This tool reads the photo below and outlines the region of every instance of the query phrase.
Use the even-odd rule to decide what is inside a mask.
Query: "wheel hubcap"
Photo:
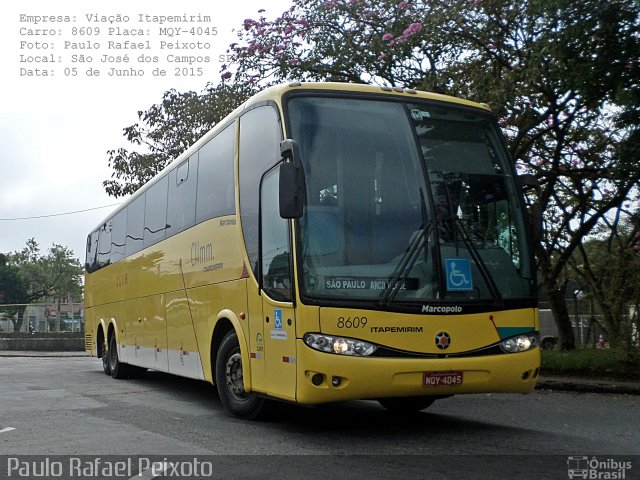
[[[244,390],[242,368],[242,361],[240,353],[237,352],[230,356],[226,363],[225,374],[227,386],[231,394],[239,400],[243,400],[247,398],[247,395]]]

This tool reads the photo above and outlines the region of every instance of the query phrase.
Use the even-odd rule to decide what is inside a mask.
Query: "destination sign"
[[[384,291],[389,284],[390,280],[385,278],[357,277],[351,277],[338,276],[334,277],[325,277],[324,288],[330,290],[356,290],[379,291]],[[419,282],[417,278],[407,278],[402,281],[399,287],[399,290],[417,290]]]

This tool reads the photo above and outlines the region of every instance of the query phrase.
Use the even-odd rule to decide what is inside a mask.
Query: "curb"
[[[591,380],[578,378],[574,379],[570,378],[541,378],[536,385],[536,389],[541,390],[551,390],[584,393],[618,394],[633,395],[640,395],[640,382],[637,383],[612,380]]]
[[[85,357],[91,357],[88,353],[81,351],[22,351],[0,350],[0,358],[4,357],[17,358],[47,358],[62,357],[66,358]]]

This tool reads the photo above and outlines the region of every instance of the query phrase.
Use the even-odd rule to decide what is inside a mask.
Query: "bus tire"
[[[265,400],[254,393],[248,393],[244,391],[241,353],[236,331],[230,330],[222,341],[216,356],[215,373],[215,380],[220,399],[226,411],[236,417],[246,419],[256,419],[263,410]]]
[[[110,338],[109,345],[108,353],[109,361],[109,365],[112,378],[117,379],[129,378],[129,370],[128,365],[119,361],[118,354],[116,339],[115,334],[112,334]]]
[[[111,365],[109,365],[109,352],[107,349],[106,344],[102,351],[102,369],[106,374],[110,376],[111,374]]]
[[[110,376],[111,374],[109,352],[106,341],[103,341],[103,344],[101,354],[103,370],[105,374]]]
[[[394,397],[390,398],[386,398],[378,399],[378,401],[383,407],[392,412],[397,413],[406,413],[417,412],[425,409],[432,405],[435,402],[436,398],[432,397]]]

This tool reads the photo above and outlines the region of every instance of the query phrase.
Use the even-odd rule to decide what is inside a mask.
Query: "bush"
[[[636,348],[632,355],[619,350],[611,349],[580,348],[572,351],[546,350],[542,351],[542,373],[570,374],[575,375],[613,377],[623,379],[640,379],[640,350]]]

